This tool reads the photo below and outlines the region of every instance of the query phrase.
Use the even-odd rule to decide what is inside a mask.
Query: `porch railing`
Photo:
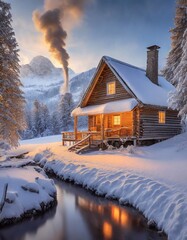
[[[80,141],[89,135],[91,135],[91,141],[100,140],[101,140],[101,132],[96,132],[85,131],[81,132],[77,132],[76,138],[74,132],[62,132],[62,145],[64,145],[66,141],[67,142],[72,142],[72,144],[74,144],[79,141]]]
[[[131,136],[132,132],[131,134],[131,129],[128,127],[121,127],[117,129],[105,129],[105,135],[107,138],[118,137],[124,137]]]
[[[81,132],[77,132],[77,134],[76,139],[74,132],[63,132],[62,135],[62,145],[66,144],[64,143],[66,142],[70,142],[73,144],[74,144],[79,141],[83,139],[89,135],[91,135],[91,141],[98,141],[102,140],[101,133],[100,131],[83,131]],[[131,130],[127,127],[122,127],[118,129],[105,129],[104,133],[104,137],[107,138],[111,138],[126,137],[131,136]]]

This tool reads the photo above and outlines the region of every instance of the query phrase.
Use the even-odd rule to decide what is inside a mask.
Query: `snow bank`
[[[0,162],[0,168],[19,168],[29,165],[36,163],[31,159],[27,159],[23,160],[25,161],[14,158],[10,160],[8,156],[7,160]]]
[[[1,162],[0,171],[0,205],[3,207],[0,207],[0,225],[13,222],[25,216],[31,216],[37,213],[45,210],[53,205],[56,200],[56,189],[53,180],[49,179],[41,168],[29,166],[22,168],[29,163],[34,163],[31,160],[21,161],[12,160],[10,161]],[[5,193],[4,188],[8,183],[8,187]]]
[[[99,105],[85,107],[83,108],[79,107],[74,109],[72,112],[72,116],[83,116],[101,114],[114,113],[131,111],[138,103],[135,98],[131,98],[130,99],[120,100],[118,101],[114,101]]]
[[[10,151],[11,146],[10,148],[10,145],[3,141],[0,141],[0,158],[2,158],[2,156],[4,160],[4,157],[4,156],[9,149]]]
[[[187,199],[185,195],[173,188],[161,183],[145,177],[141,175],[135,174],[129,171],[108,171],[96,168],[90,168],[83,164],[75,164],[60,160],[55,160],[49,161],[44,165],[44,170],[54,173],[63,180],[68,180],[73,181],[77,184],[80,184],[84,187],[108,198],[119,199],[119,203],[125,204],[130,203],[138,209],[150,220],[156,222],[159,228],[164,230],[167,233],[170,240],[181,240],[187,238],[187,218],[186,220],[187,212]]]
[[[107,197],[116,198],[122,203],[129,203],[140,209],[151,222],[155,221],[157,225],[167,233],[170,240],[187,240],[187,234],[187,177],[186,171],[187,167],[187,132],[168,140],[148,147],[140,147],[124,149],[101,151],[97,151],[86,154],[78,155],[68,151],[66,147],[61,147],[61,136],[56,136],[56,142],[53,142],[51,137],[46,138],[44,144],[42,138],[37,140],[37,144],[33,144],[35,140],[25,141],[14,153],[14,154],[30,150],[29,156],[43,166],[45,170],[53,172],[62,179],[75,181],[83,186]]]

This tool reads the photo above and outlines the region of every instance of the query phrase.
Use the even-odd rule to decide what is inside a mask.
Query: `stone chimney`
[[[158,55],[159,51],[158,50],[160,47],[156,45],[154,45],[147,48],[148,49],[147,54],[147,62],[146,75],[154,84],[158,85]]]

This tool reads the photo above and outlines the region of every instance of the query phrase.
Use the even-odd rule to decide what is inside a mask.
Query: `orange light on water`
[[[99,213],[103,213],[103,208],[100,204],[98,207],[98,211]]]
[[[86,209],[89,209],[90,206],[88,202],[84,199],[80,197],[78,197],[78,202],[79,206],[80,206]]]
[[[112,235],[112,228],[111,224],[105,221],[103,225],[103,234],[105,238],[106,239],[111,239]]]
[[[126,226],[128,223],[128,214],[125,212],[121,212],[120,221],[121,225]]]
[[[120,211],[118,207],[114,206],[112,208],[112,216],[113,220],[117,222],[118,223],[119,223],[120,215]]]

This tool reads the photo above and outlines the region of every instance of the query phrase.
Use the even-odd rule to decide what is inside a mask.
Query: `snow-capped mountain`
[[[21,67],[20,75],[21,81],[23,85],[23,90],[29,107],[31,107],[35,98],[42,102],[46,104],[51,108],[56,106],[59,96],[60,88],[63,84],[64,80],[63,75],[63,70],[60,68],[56,68],[48,58],[41,56],[34,57],[31,62]],[[70,91],[73,95],[74,101],[77,103],[88,85],[95,71],[95,68],[92,69],[87,71],[80,74],[76,74],[73,70],[69,69],[70,87]]]
[[[42,56],[38,56],[34,58],[33,58],[31,62],[29,64],[23,65],[22,65],[20,74],[22,82],[25,87],[34,86],[32,85],[47,86],[56,83],[62,83],[64,80],[63,74],[63,70],[60,68],[56,68],[48,58]],[[69,70],[69,74],[70,78],[71,78],[76,75],[70,68]]]

